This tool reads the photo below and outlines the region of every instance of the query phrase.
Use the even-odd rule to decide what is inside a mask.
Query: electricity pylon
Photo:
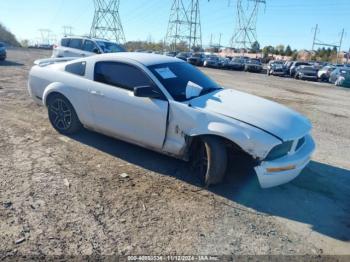
[[[91,27],[90,36],[92,37],[106,39],[114,41],[118,43],[125,43],[125,37],[123,29],[119,15],[119,8],[120,0],[94,0],[95,12],[93,22]]]
[[[39,29],[39,31],[41,35],[41,40],[40,38],[41,43],[39,44],[50,44],[51,40],[52,40],[51,35],[52,37],[52,31],[49,29]]]
[[[174,0],[171,9],[169,21],[168,28],[165,41],[170,45],[170,49],[175,50],[180,43],[185,43],[189,49],[196,47],[202,47],[202,35],[201,28],[200,13],[199,0]]]
[[[62,27],[63,29],[63,36],[72,36],[73,34],[73,27],[71,26],[64,26]]]
[[[237,0],[236,11],[236,28],[233,36],[231,40],[231,47],[249,49],[255,41],[257,41],[256,25],[260,6],[262,4],[266,5],[266,0]]]

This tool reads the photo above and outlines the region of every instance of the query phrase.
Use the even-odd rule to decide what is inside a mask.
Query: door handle
[[[100,96],[104,96],[104,94],[99,91],[93,90],[92,90],[89,92],[93,95]]]

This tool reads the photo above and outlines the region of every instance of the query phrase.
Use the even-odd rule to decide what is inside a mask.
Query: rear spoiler
[[[64,58],[53,58],[41,59],[34,61],[34,64],[40,66],[40,67],[44,67],[49,65],[57,63],[61,63],[71,61],[79,58],[77,57],[66,57]]]

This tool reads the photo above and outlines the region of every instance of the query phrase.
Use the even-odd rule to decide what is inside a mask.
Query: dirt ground
[[[226,88],[235,88],[280,102],[306,115],[312,122],[314,127],[313,134],[317,144],[317,150],[311,163],[299,177],[291,183],[271,189],[260,189],[255,176],[247,176],[243,183],[228,178],[223,185],[209,190],[202,190],[188,171],[185,163],[87,130],[71,138],[60,135],[49,125],[45,108],[37,106],[29,97],[26,88],[27,74],[34,60],[49,56],[49,52],[34,50],[9,50],[7,61],[0,64],[0,258],[21,254],[32,255],[187,254],[235,255],[254,254],[350,254],[350,90],[334,87],[328,84],[307,82],[258,74],[210,69],[202,69]],[[236,175],[241,171],[237,170],[230,175]]]

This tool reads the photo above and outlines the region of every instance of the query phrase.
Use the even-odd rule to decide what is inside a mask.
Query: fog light
[[[296,166],[294,165],[287,165],[289,166],[274,168],[267,168],[266,171],[270,173],[277,172],[279,172],[291,170],[296,168]]]

